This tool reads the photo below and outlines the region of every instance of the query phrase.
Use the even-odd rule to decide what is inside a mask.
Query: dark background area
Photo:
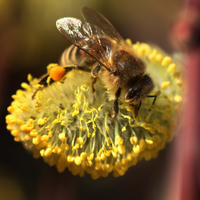
[[[13,0],[8,0],[4,1],[0,1],[0,77],[0,109],[1,113],[0,118],[1,127],[0,140],[0,199],[23,199],[43,199],[41,200],[50,199],[120,199],[126,200],[133,199],[145,200],[158,199],[163,199],[168,171],[169,161],[172,144],[167,145],[166,149],[160,152],[158,158],[153,160],[140,162],[135,166],[130,168],[123,177],[115,178],[111,174],[108,178],[103,178],[93,181],[90,176],[86,175],[82,178],[72,175],[66,169],[64,173],[59,174],[54,167],[50,167],[44,163],[42,159],[34,159],[31,154],[24,149],[21,143],[14,142],[13,137],[6,129],[5,117],[8,113],[6,109],[10,104],[12,100],[11,95],[15,93],[20,87],[21,82],[27,82],[27,74],[30,73],[35,77],[39,77],[46,72],[46,66],[50,63],[56,63],[63,50],[70,45],[60,34],[57,30],[55,24],[56,20],[63,17],[72,17],[81,18],[80,8],[85,5],[95,8],[108,18],[110,22],[114,25],[123,38],[129,38],[134,42],[138,41],[156,44],[169,53],[173,53],[173,49],[169,39],[169,34],[170,28],[175,18],[180,5],[180,0],[144,0],[136,1],[122,0],[97,1],[87,0],[59,0],[55,1],[49,0],[23,0],[19,1]]]

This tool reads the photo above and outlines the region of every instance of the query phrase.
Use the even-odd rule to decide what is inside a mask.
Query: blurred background
[[[59,0],[55,1],[51,0],[22,0],[18,1],[14,0],[0,0],[0,110],[0,121],[1,125],[0,142],[0,199],[5,200],[13,199],[18,200],[72,199],[121,199],[125,200],[134,199],[144,200],[159,199],[163,199],[168,171],[170,153],[173,142],[167,145],[166,149],[161,151],[157,159],[148,161],[143,161],[128,170],[128,171],[123,177],[113,178],[112,174],[107,178],[101,178],[94,181],[87,175],[81,178],[72,175],[66,169],[64,173],[59,174],[54,167],[50,167],[44,163],[42,159],[34,159],[31,154],[24,149],[21,143],[14,142],[10,132],[6,130],[5,117],[7,114],[7,108],[10,104],[12,100],[11,95],[15,93],[20,87],[21,82],[27,82],[27,74],[30,73],[35,77],[39,77],[46,72],[46,66],[50,63],[56,63],[63,50],[70,45],[60,34],[57,30],[55,24],[56,20],[63,17],[70,17],[81,18],[81,7],[85,5],[96,9],[102,13],[116,28],[123,38],[129,38],[134,42],[138,41],[152,43],[156,44],[169,53],[174,52],[169,37],[169,32],[180,7],[180,0],[131,0],[105,0]]]

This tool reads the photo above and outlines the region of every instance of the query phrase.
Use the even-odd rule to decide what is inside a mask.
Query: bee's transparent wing
[[[105,34],[115,40],[122,43],[123,39],[120,35],[116,30],[114,27],[102,14],[95,10],[91,8],[87,7],[82,7],[82,14],[86,22],[87,21],[89,23],[94,25],[101,29],[104,33]]]
[[[90,55],[103,65],[108,69],[110,68],[108,61],[109,57],[109,51],[106,51],[102,45],[101,40],[101,35],[105,35],[105,33],[101,29],[94,25],[87,22],[83,22],[80,20],[75,18],[71,18],[67,17],[69,18],[62,18],[58,20],[57,20],[56,24],[57,28],[62,35],[68,40],[81,49]]]

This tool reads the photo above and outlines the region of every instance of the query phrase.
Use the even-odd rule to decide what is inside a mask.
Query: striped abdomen
[[[65,49],[65,50],[61,56],[60,63],[61,66],[70,65],[68,64],[76,65],[84,67],[86,66],[88,67],[92,67],[97,61],[92,57],[88,54],[86,53],[82,50],[74,45],[71,45],[69,48]]]
[[[80,66],[85,67],[85,66],[90,67],[94,66],[94,64],[100,62],[105,66],[107,66],[110,61],[111,58],[112,60],[112,45],[116,45],[116,42],[105,37],[105,36],[101,38],[96,36],[96,37],[89,39],[91,40],[85,41],[86,40],[80,41],[80,42],[79,46],[84,49],[85,49],[85,51],[81,50],[81,49],[74,45],[72,45],[64,51],[61,57],[60,64],[61,66],[65,65],[72,64]]]

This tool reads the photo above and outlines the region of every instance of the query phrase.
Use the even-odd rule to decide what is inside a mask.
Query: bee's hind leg
[[[118,113],[119,109],[118,104],[118,100],[120,96],[121,92],[121,88],[119,87],[115,94],[115,98],[113,108],[113,112],[112,116],[109,112],[108,115],[111,119],[115,119]]]
[[[51,72],[44,75],[39,79],[38,84],[42,86],[36,90],[32,96],[32,99],[34,99],[38,91],[45,87],[47,87],[53,83],[57,81],[63,80],[61,79],[69,72],[73,70],[79,70],[87,72],[91,72],[91,70],[89,68],[80,66],[72,65],[73,66],[66,65],[68,66],[58,66],[54,67],[49,71]],[[64,70],[59,70],[62,69]]]
[[[32,101],[35,97],[35,96],[39,90],[40,90],[44,87],[48,87],[46,86],[53,84],[51,83],[56,82],[54,80],[49,77],[49,73],[44,75],[39,79],[39,80],[37,84],[41,85],[42,86],[35,90],[35,91],[32,96]],[[48,82],[48,78],[50,78],[49,80]]]
[[[95,66],[91,72],[91,76],[92,90],[93,94],[95,92],[94,85],[95,84],[97,80],[97,76],[101,68],[101,64],[99,63],[96,67]]]
[[[97,79],[97,77],[95,77],[91,76],[92,89],[92,93],[94,93],[95,92],[94,85],[96,83]]]

